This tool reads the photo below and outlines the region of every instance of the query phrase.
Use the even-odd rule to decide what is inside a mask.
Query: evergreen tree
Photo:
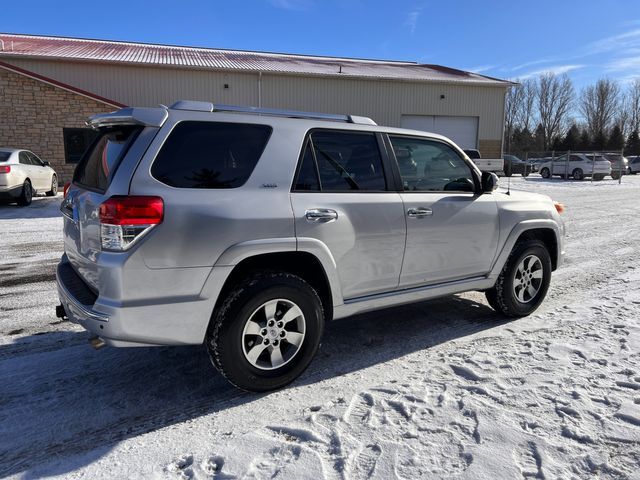
[[[585,127],[581,132],[576,146],[576,150],[581,151],[586,151],[590,149],[591,147],[591,139],[588,131]]]
[[[579,135],[580,137],[580,131],[577,125],[573,124],[572,125],[567,132],[561,144],[562,150],[577,150],[580,142]]]
[[[624,137],[621,128],[617,123],[613,128],[607,142],[607,149],[612,150],[621,150],[624,146]]]
[[[597,151],[601,151],[605,150],[607,144],[607,140],[608,140],[606,136],[602,131],[596,133],[592,140],[591,147],[592,149]]]
[[[630,134],[627,140],[624,153],[627,155],[640,155],[640,136],[637,130],[633,130]]]

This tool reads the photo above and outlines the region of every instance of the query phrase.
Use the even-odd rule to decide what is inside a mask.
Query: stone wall
[[[63,127],[79,128],[84,127],[87,117],[96,113],[115,110],[112,106],[86,97],[10,71],[0,69],[0,147],[21,148],[33,151],[42,159],[49,162],[58,173],[60,185],[70,180],[76,164],[66,164],[63,137]]]

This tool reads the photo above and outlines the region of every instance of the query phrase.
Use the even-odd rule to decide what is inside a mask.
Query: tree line
[[[616,80],[600,79],[593,85],[587,86],[577,93],[570,78],[565,74],[544,73],[538,77],[519,81],[507,92],[505,107],[505,153],[521,155],[553,151],[619,150],[624,149],[625,155],[640,155],[640,78],[623,88]]]

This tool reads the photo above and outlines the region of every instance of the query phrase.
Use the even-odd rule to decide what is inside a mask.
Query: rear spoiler
[[[128,107],[113,112],[101,114],[91,116],[86,123],[89,127],[96,129],[102,127],[118,125],[138,125],[156,127],[161,127],[168,117],[168,113],[167,109],[163,107],[149,108],[137,108]]]

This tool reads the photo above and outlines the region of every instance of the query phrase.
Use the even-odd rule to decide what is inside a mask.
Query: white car
[[[42,161],[38,156],[27,150],[20,149],[0,148],[0,199],[16,202],[21,206],[31,205],[33,195],[40,193],[45,193],[50,196],[56,196],[58,188],[58,178],[54,169],[50,167],[49,162]]]
[[[629,173],[634,175],[640,172],[640,156],[631,156],[633,157],[628,157],[629,163]]]
[[[555,158],[540,165],[539,174],[544,178],[550,178],[553,176],[560,176],[564,178],[571,178],[578,180],[593,176],[593,179],[598,181],[611,174],[611,162],[600,155],[589,155],[578,153],[571,153],[569,159],[567,154]]]

